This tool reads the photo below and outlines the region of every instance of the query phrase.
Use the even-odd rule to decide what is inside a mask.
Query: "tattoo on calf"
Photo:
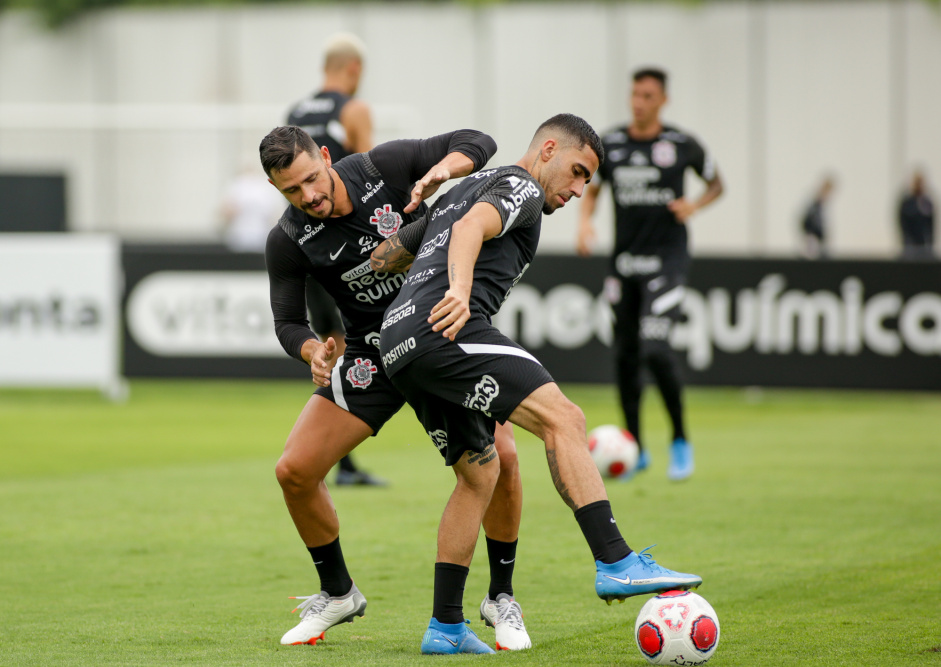
[[[558,492],[565,503],[568,506],[573,510],[577,509],[573,500],[570,495],[566,485],[562,482],[557,459],[555,451],[547,449],[546,454],[552,480]]]

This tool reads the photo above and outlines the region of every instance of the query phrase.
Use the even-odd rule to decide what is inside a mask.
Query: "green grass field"
[[[422,658],[417,648],[430,615],[436,524],[454,480],[408,410],[357,451],[360,464],[392,481],[390,489],[339,489],[334,494],[343,527],[341,536],[351,572],[370,602],[365,618],[330,631],[320,646],[281,647],[277,640],[295,621],[289,596],[314,593],[317,576],[283,506],[272,468],[310,386],[299,382],[134,382],[129,402],[113,406],[92,392],[0,391],[0,665],[394,665],[481,660],[517,665],[646,665],[632,641],[633,621],[646,596],[608,607],[593,595],[593,561],[573,518],[551,486],[541,442],[517,432],[526,497],[515,585],[535,647],[530,651],[486,657]],[[644,406],[653,468],[629,483],[608,483],[619,526],[636,549],[658,543],[653,555],[664,565],[704,576],[701,590],[721,618],[721,641],[711,665],[941,665],[941,395],[719,390],[690,390],[688,417],[697,451],[697,475],[681,484],[666,481],[666,429],[658,398]],[[564,389],[586,412],[590,426],[618,421],[612,389],[571,386]],[[482,537],[465,595],[465,612],[482,639],[493,645],[493,632],[479,624],[476,609],[488,585]]]

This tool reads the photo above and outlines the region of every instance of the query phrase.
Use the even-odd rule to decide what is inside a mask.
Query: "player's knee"
[[[513,470],[518,469],[518,458],[515,440],[510,430],[509,434],[498,434],[494,443],[500,463],[500,471],[501,475],[511,474]]]
[[[586,419],[583,411],[575,404],[567,398],[563,396],[551,412],[551,417],[548,425],[549,429],[557,433],[564,433],[584,436],[586,432]]]
[[[276,477],[280,485],[285,492],[292,492],[306,488],[310,488],[323,480],[323,476],[317,475],[315,471],[308,467],[302,466],[289,455],[285,452],[279,459],[275,467],[275,471]]]

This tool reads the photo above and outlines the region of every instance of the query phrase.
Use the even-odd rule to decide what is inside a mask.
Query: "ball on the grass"
[[[718,644],[720,632],[718,617],[710,604],[701,596],[690,591],[668,591],[651,598],[640,610],[635,625],[635,640],[640,651],[650,664],[702,665],[712,657]]]
[[[636,442],[629,432],[614,425],[604,425],[594,428],[588,435],[588,444],[591,455],[602,477],[615,478],[633,471],[636,466],[639,455],[639,449]]]

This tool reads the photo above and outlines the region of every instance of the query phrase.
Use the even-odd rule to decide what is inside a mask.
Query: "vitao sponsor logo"
[[[284,353],[275,335],[269,300],[269,286],[265,272],[211,272],[165,271],[151,274],[135,286],[128,299],[127,310],[128,329],[136,342],[146,351],[157,356],[202,356],[217,357],[248,356],[281,357]]]
[[[371,304],[398,290],[406,280],[406,274],[402,273],[378,272],[373,272],[370,266],[371,261],[367,260],[360,265],[343,274],[341,278],[346,282],[350,290],[355,292],[354,298],[362,302]]]
[[[436,248],[443,246],[446,243],[449,236],[450,228],[438,234],[434,238],[422,245],[416,258],[419,259],[429,256],[435,252]]]

